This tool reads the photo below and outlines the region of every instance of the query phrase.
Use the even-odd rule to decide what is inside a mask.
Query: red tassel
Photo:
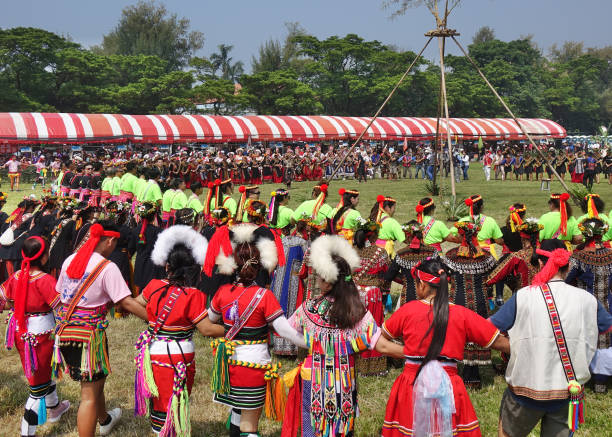
[[[416,207],[417,216],[417,220],[419,224],[422,224],[423,222],[423,213],[424,209],[423,205],[419,204]]]
[[[146,241],[145,234],[148,223],[149,222],[145,219],[143,219],[141,229],[139,233],[139,243],[144,244],[146,244]]]
[[[278,259],[278,266],[282,267],[283,266],[285,265],[285,258],[284,249],[280,235],[280,230],[275,229],[271,229],[271,230],[274,235],[274,240],[276,247]]]

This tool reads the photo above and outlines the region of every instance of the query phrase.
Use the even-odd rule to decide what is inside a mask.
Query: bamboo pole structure
[[[356,146],[362,139],[381,112],[400,86],[430,43],[433,38],[431,36],[418,54],[387,97],[374,115],[347,152],[334,169],[331,175],[327,181],[328,185],[332,180],[348,156],[352,153]]]
[[[444,107],[444,112],[446,124],[447,142],[448,149],[451,184],[451,191],[453,202],[456,200],[456,190],[454,172],[454,167],[451,138],[450,129],[450,124],[447,98],[445,78],[444,55],[444,42],[445,36],[438,36],[440,59],[441,81],[442,96]]]
[[[450,36],[454,41],[468,60],[477,71],[481,77],[494,94],[517,125],[523,134],[533,145],[540,156],[546,163],[551,170],[551,171],[557,178],[567,193],[569,189],[565,182],[557,172],[548,159],[536,144],[529,133],[525,130],[512,111],[503,99],[498,93],[469,54],[457,40],[454,36]]]

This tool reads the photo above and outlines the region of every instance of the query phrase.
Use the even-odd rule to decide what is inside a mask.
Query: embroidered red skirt
[[[48,333],[36,336],[38,344],[35,346],[35,350],[37,363],[37,368],[31,377],[26,377],[30,386],[35,386],[47,383],[51,380],[51,372],[52,374],[51,362],[54,344],[54,340],[50,338],[50,334]],[[19,353],[25,375],[25,342],[20,335],[15,335],[15,347]]]
[[[156,411],[166,413],[171,396],[172,396],[175,371],[171,365],[183,360],[183,356],[179,354],[171,354],[173,355],[163,354],[155,355],[151,354],[153,376],[158,389],[159,396],[152,398],[153,410]],[[186,363],[190,363],[186,368],[186,388],[190,394],[193,384],[196,371],[196,367],[194,359],[195,353],[187,353],[183,355]],[[164,363],[165,365],[159,365],[154,363]]]
[[[383,437],[404,437],[413,435],[413,416],[412,401],[413,383],[419,366],[415,364],[406,364],[403,371],[393,384],[386,409],[382,432]],[[478,419],[462,380],[458,374],[456,367],[444,366],[450,378],[453,389],[456,412],[453,416],[453,435],[458,435],[470,437],[481,437]]]

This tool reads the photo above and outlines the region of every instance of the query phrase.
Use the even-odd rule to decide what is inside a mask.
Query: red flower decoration
[[[386,197],[382,195],[378,195],[377,198],[377,203],[381,203],[384,202],[385,198]]]
[[[570,199],[570,195],[567,193],[562,193],[560,197],[560,200],[565,201],[569,200]]]
[[[340,196],[343,196],[346,192],[345,188],[341,188],[338,192]]]

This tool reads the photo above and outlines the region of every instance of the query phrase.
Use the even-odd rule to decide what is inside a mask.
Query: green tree
[[[234,82],[238,82],[239,77],[243,74],[244,70],[242,61],[232,62],[233,58],[229,54],[233,49],[233,45],[220,44],[218,47],[218,52],[211,54],[209,58],[212,68],[212,76],[216,78],[217,76],[217,72],[220,72],[220,78]]]
[[[190,20],[186,18],[180,18],[175,14],[170,14],[164,6],[153,1],[147,1],[141,0],[135,5],[124,8],[119,22],[113,31],[104,36],[102,44],[98,50],[105,54],[136,55],[140,54],[157,56],[167,62],[167,71],[177,70],[187,65],[189,60],[195,52],[203,47],[204,37],[202,33],[197,31],[189,31]]]
[[[295,39],[296,37],[306,35],[305,31],[297,22],[285,23],[287,34],[283,44],[278,40],[271,39],[260,46],[258,53],[258,57],[253,56],[251,62],[253,74],[265,71],[273,71],[292,68],[300,71],[299,49]]]
[[[488,26],[482,26],[476,33],[473,38],[472,41],[473,44],[479,44],[488,42],[496,39],[494,30]]]
[[[321,113],[323,106],[317,99],[314,91],[306,84],[298,80],[296,73],[290,70],[281,70],[277,71],[266,71],[249,75],[244,75],[242,79],[243,91],[251,107],[259,114],[274,114],[278,115],[293,114],[314,114]]]

